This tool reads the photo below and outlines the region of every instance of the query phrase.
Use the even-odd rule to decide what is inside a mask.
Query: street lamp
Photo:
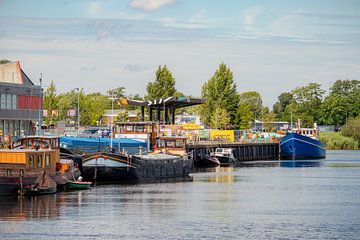
[[[114,109],[113,105],[114,101],[116,98],[113,97],[113,93],[110,98],[107,99],[110,99],[112,102],[112,106],[111,119],[110,128],[111,126],[110,133],[110,150],[112,150],[113,146],[112,142],[113,138],[112,135],[113,137],[113,123]]]
[[[77,108],[77,133],[79,136],[80,121],[80,107],[79,103],[80,99],[80,88],[75,88],[76,91],[78,91],[78,95]]]

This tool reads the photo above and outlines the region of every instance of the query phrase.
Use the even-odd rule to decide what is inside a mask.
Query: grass
[[[360,148],[359,142],[358,142],[354,139],[350,137],[343,136],[340,132],[321,132],[319,136],[319,140],[326,145],[326,149],[331,150],[356,150]]]

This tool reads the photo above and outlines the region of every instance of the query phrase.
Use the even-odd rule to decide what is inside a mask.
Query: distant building
[[[4,138],[4,136],[9,135],[14,139],[20,136],[30,135],[35,133],[35,122],[38,121],[42,100],[40,86],[36,86],[23,71],[20,67],[20,62],[9,62],[11,63],[0,64],[0,138]]]
[[[290,126],[288,122],[282,121],[277,121],[275,122],[271,122],[267,124],[270,125],[271,125],[273,129],[281,130],[284,131],[290,129],[291,126]],[[252,129],[255,131],[260,131],[265,128],[263,122],[256,119],[254,123],[252,123]]]
[[[113,110],[109,109],[111,110],[106,110],[103,116],[102,117],[101,125],[105,125],[110,126],[112,118],[113,118],[113,121],[116,122],[117,117],[121,112],[122,114],[126,112],[128,113],[129,120],[130,122],[135,121],[139,121],[139,117],[136,111],[134,110],[115,109]]]

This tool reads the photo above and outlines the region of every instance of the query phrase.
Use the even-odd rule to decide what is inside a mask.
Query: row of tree
[[[360,107],[360,80],[338,80],[330,87],[330,93],[326,96],[320,84],[312,83],[301,87],[297,87],[290,92],[281,93],[273,107],[272,111],[264,107],[261,95],[257,91],[243,92],[239,93],[232,72],[226,64],[221,63],[211,78],[202,86],[201,97],[206,102],[200,106],[184,110],[191,113],[200,114],[203,123],[212,128],[227,129],[245,129],[250,128],[255,119],[264,120],[263,127],[269,131],[272,127],[271,122],[278,121],[288,121],[301,119],[304,126],[311,127],[314,123],[332,125],[342,125],[349,119],[359,115]],[[142,99],[148,100],[176,96],[186,96],[175,88],[176,82],[170,70],[166,66],[159,66],[155,74],[155,80],[147,85],[147,94],[143,97],[136,95],[127,94],[124,87],[119,87],[108,91],[106,95],[99,93],[85,94],[82,88],[78,91],[73,90],[57,95],[53,81],[45,91],[43,107],[50,112],[54,109],[60,110],[58,116],[49,116],[45,118],[46,123],[53,123],[66,117],[67,109],[77,109],[78,97],[80,105],[81,125],[96,125],[106,109],[111,109],[111,96],[117,99],[121,98]],[[115,109],[119,108],[118,104],[114,104]]]

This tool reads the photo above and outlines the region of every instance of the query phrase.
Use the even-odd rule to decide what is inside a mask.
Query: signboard
[[[215,141],[223,141],[234,142],[234,131],[232,130],[210,130],[210,140]]]
[[[186,130],[194,130],[203,129],[203,127],[197,124],[189,123],[182,125],[183,129]]]
[[[67,116],[71,117],[75,117],[76,115],[76,109],[69,109],[67,112]]]

